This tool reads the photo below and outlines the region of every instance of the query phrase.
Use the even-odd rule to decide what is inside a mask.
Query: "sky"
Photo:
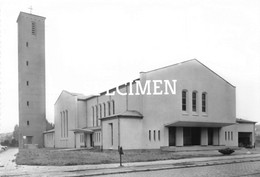
[[[18,124],[18,59],[17,26],[16,21],[20,11],[30,13],[29,6],[33,8],[32,13],[38,15],[46,17],[45,25],[46,73],[46,115],[49,122],[54,122],[54,104],[62,90],[79,93],[87,95],[100,92],[138,78],[141,71],[147,71],[187,60],[196,58],[236,87],[236,109],[237,117],[260,122],[259,110],[260,102],[260,0],[174,0],[45,0],[0,0],[0,133],[13,131],[15,124]]]

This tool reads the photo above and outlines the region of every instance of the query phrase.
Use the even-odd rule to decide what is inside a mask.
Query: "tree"
[[[15,125],[13,133],[13,137],[17,142],[19,139],[19,126],[17,125]]]
[[[46,119],[45,118],[46,122],[46,131],[53,129],[54,129],[54,124],[50,122]]]

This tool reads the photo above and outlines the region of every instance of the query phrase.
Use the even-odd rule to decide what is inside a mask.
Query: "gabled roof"
[[[254,124],[258,122],[256,122],[244,119],[238,118],[236,118],[236,122],[239,123],[249,123]]]
[[[158,70],[165,69],[169,67],[176,66],[188,63],[189,62],[195,61],[197,62],[207,69],[211,72],[216,75],[227,83],[233,87],[236,87],[230,83],[222,77],[208,67],[199,61],[200,60],[194,59],[189,59],[191,60],[187,60],[179,63],[174,64],[159,68],[151,70],[146,72],[142,72],[142,73],[146,73],[153,72]]]
[[[79,100],[85,100],[89,98],[94,97],[92,95],[86,96],[80,93],[77,93],[69,92],[65,90],[63,90],[60,94],[55,103],[56,104],[62,94],[62,93],[66,93],[72,96],[76,96],[78,99]]]
[[[43,134],[51,133],[55,133],[55,129],[50,129],[52,130],[44,131]]]

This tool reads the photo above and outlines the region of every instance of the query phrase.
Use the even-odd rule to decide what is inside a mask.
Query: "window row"
[[[80,134],[80,143],[83,143],[84,141],[84,136],[85,138],[84,134]]]
[[[100,122],[99,118],[101,118],[113,115],[115,114],[115,101],[113,100],[111,101],[106,102],[108,103],[101,103],[97,105],[93,106],[92,107],[93,126],[100,126]]]
[[[230,140],[233,141],[233,132],[231,131],[232,132],[228,131],[229,132],[225,131],[225,140],[228,141]]]
[[[95,132],[93,136],[94,136],[94,142],[100,142],[101,140],[101,132]]]
[[[155,130],[151,131],[153,130],[149,130],[149,141],[153,141],[151,140],[156,141],[160,141],[160,130],[155,131],[157,130]],[[157,136],[156,134],[157,131]],[[153,133],[153,138],[152,136]]]
[[[60,112],[61,126],[61,138],[67,138],[68,136],[68,112],[67,110],[65,111]]]
[[[188,95],[189,95],[187,90],[183,90],[182,93],[182,111],[183,111],[187,112],[189,109],[189,100]],[[198,93],[197,91],[193,91],[192,93],[192,97],[191,102],[192,112],[198,112],[199,103],[198,98]],[[201,95],[201,104],[200,102],[201,108],[201,112],[203,113],[207,113],[207,93],[205,92],[204,91]]]

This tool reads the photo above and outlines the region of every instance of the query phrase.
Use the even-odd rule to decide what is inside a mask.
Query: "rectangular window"
[[[230,140],[230,132],[228,130],[228,140]]]
[[[103,108],[104,106],[103,110],[104,108],[104,117],[106,117],[106,105],[107,104],[103,103]]]
[[[93,122],[93,126],[94,128],[95,118],[95,111],[93,106],[92,105],[92,110]]]
[[[98,106],[97,105],[95,106],[96,110],[96,117],[95,122],[96,120],[95,125],[98,126]]]
[[[113,125],[114,124],[110,123],[111,137],[111,146],[113,146]]]
[[[225,140],[227,140],[227,132],[225,130]]]
[[[32,22],[32,35],[36,35],[36,23],[34,22]]]
[[[68,137],[68,111],[66,109],[66,137]]]
[[[202,112],[204,112],[205,114],[206,110],[206,93],[203,93],[202,96]]]
[[[110,108],[111,110],[110,106],[110,102],[108,102],[108,116],[112,115],[111,114],[111,111]]]
[[[115,101],[113,99],[112,104],[112,114],[115,114]]]
[[[27,121],[27,126],[29,126],[29,121]]]
[[[63,124],[62,115],[62,111],[60,114],[61,116],[61,120],[60,118],[61,124],[61,137],[63,137]]]
[[[151,130],[149,130],[149,141],[151,141]]]
[[[233,132],[231,132],[231,139],[233,142]]]
[[[26,66],[29,66],[29,61],[26,61]]]
[[[99,108],[100,114],[100,118],[102,118],[102,105],[100,103]]]
[[[197,93],[196,92],[192,92],[192,111],[195,112],[197,111],[197,103],[196,105],[197,99]]]
[[[30,46],[29,45],[28,41],[27,43],[26,41],[26,47]]]
[[[187,111],[187,91],[182,91],[182,109],[183,111]]]
[[[26,85],[29,86],[29,81],[28,82],[27,80]]]
[[[160,141],[160,130],[158,130],[158,141]]]
[[[66,125],[65,114],[65,111],[63,111],[63,137],[66,137],[66,127],[65,129]]]
[[[29,106],[29,101],[27,101],[27,106]]]
[[[156,131],[154,129],[154,141],[156,141]]]

